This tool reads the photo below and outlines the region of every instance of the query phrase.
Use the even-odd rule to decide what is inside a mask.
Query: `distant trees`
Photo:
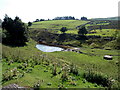
[[[65,33],[67,30],[67,28],[65,27],[63,27],[59,30],[63,33]]]
[[[83,36],[88,33],[88,32],[85,27],[86,26],[81,26],[83,27],[79,28],[78,35],[82,35]]]
[[[65,16],[61,17],[56,17],[52,20],[75,20],[75,18],[71,16]]]
[[[33,22],[36,22],[45,21],[45,19],[37,19]]]
[[[40,19],[40,21],[45,21],[45,19]]]
[[[4,34],[5,32],[6,37],[3,38],[3,43],[15,45],[24,45],[26,41],[27,43],[28,40],[28,29],[26,24],[22,22],[20,18],[16,16],[14,20],[9,17],[6,15],[5,16],[4,21],[2,23],[2,27]]]
[[[32,26],[32,22],[28,22],[28,26]]]
[[[81,20],[87,20],[87,17],[81,17]]]
[[[39,22],[39,19],[36,19],[35,22]]]

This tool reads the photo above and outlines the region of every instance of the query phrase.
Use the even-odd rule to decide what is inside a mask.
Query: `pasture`
[[[2,53],[2,74],[3,76],[1,84],[4,86],[15,83],[21,86],[25,87],[36,88],[34,87],[47,88],[102,88],[109,87],[109,88],[113,87],[117,88],[118,86],[118,71],[119,63],[118,58],[120,58],[119,54],[120,50],[116,50],[110,47],[106,46],[107,44],[114,45],[109,41],[103,41],[105,40],[100,38],[101,41],[99,43],[99,39],[93,38],[95,39],[89,40],[91,39],[85,40],[79,40],[77,36],[78,32],[77,28],[76,27],[89,22],[90,21],[72,20],[48,20],[50,21],[33,22],[33,26],[29,27],[30,38],[29,42],[25,43],[28,45],[21,47],[13,47],[1,44],[3,50]],[[57,44],[61,44],[66,46],[70,45],[79,48],[82,53],[71,52],[69,51],[43,52],[39,50],[35,47],[37,43],[37,42],[32,39],[38,40],[35,38],[46,40],[46,43],[48,43],[47,40],[54,44],[52,41],[56,42]],[[96,29],[98,30],[92,30],[88,31],[89,33],[85,35],[88,36],[92,36],[110,37],[114,37],[114,35],[119,31],[115,29],[104,29],[100,30]],[[62,37],[62,32],[61,34],[60,30],[63,27],[67,27],[68,30]],[[113,59],[112,60],[108,60],[104,59],[104,55],[112,55]],[[65,38],[66,39],[60,42],[59,41],[61,37]],[[53,38],[50,38],[50,33],[52,33]],[[46,32],[42,32],[43,36],[41,35],[41,31],[45,31]],[[99,47],[95,47],[94,45],[98,46],[97,45],[98,43]],[[64,37],[63,36],[66,35],[66,38]],[[71,39],[71,35],[73,36]]]

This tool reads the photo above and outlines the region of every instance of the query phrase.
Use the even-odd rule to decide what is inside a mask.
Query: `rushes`
[[[88,81],[93,83],[97,83],[98,85],[102,85],[102,86],[111,88],[113,84],[113,79],[107,76],[104,76],[100,73],[98,73],[90,71],[86,73],[84,73],[84,78]]]
[[[76,75],[78,75],[78,70],[77,66],[72,63],[70,66],[70,73],[72,73]]]

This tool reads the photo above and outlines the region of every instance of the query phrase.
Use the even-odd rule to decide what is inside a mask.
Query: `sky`
[[[58,16],[74,16],[74,17],[79,19],[83,16],[84,16],[90,19],[91,18],[100,18],[113,17],[118,16],[118,4],[119,0],[0,0],[0,18],[3,19],[6,13],[9,17],[10,17],[14,19],[15,15],[16,16],[20,17],[23,22],[35,21],[37,19],[52,19]]]

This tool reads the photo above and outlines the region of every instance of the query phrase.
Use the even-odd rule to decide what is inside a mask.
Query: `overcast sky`
[[[38,18],[39,19],[53,19],[54,17],[61,16],[74,16],[76,18],[80,19],[80,17],[84,16],[90,18],[100,18],[111,17],[118,16],[118,4],[119,0],[0,0],[0,18],[3,19],[5,14],[7,14],[9,17],[14,18],[15,16],[19,16],[24,22],[33,21]]]

